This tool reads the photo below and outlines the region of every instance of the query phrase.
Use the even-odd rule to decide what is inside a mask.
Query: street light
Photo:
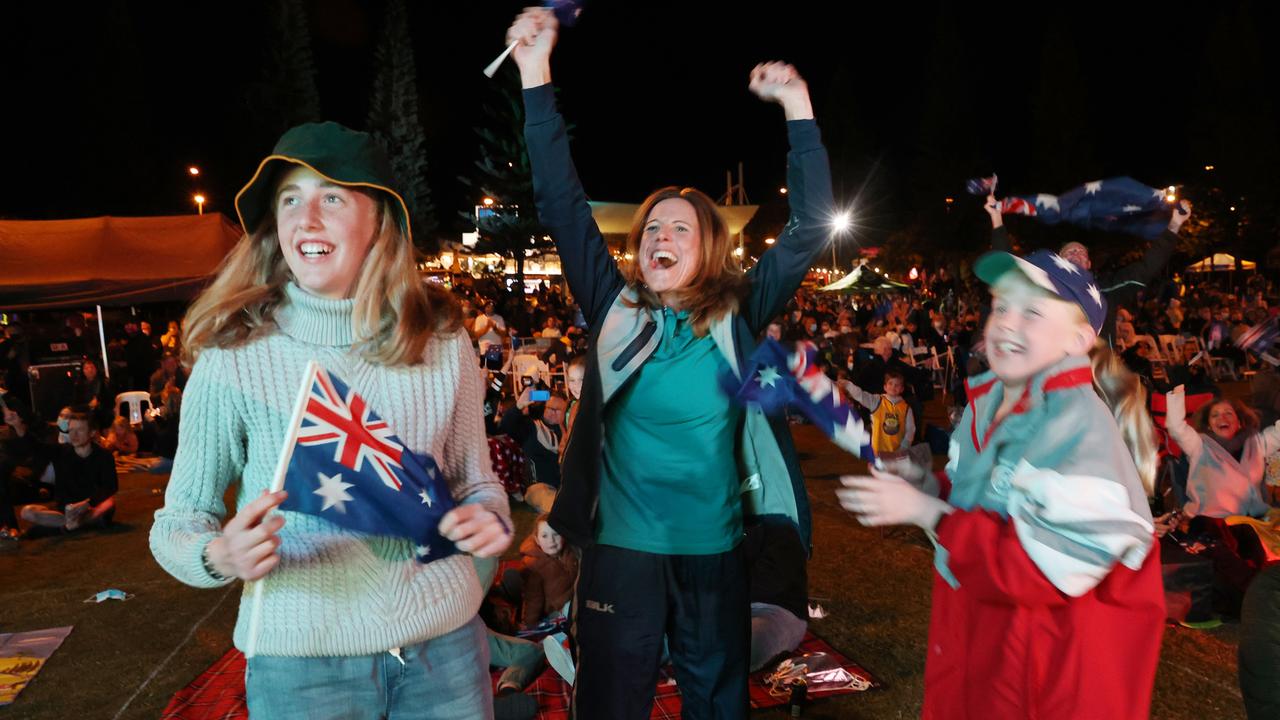
[[[1215,166],[1210,164],[1204,166],[1204,170],[1206,171],[1210,171],[1210,172],[1215,170]]]
[[[196,194],[193,198],[197,205],[198,209],[198,214],[203,215],[203,205],[206,201],[206,197],[202,194]]]
[[[783,195],[785,195],[788,193],[788,189],[784,186],[779,188],[779,193]]]
[[[766,245],[773,245],[776,241],[776,239],[772,237],[767,237],[764,241]]]
[[[200,169],[195,166],[191,166],[187,169],[189,174],[194,177],[200,175]]]
[[[831,240],[832,260],[833,267],[837,267],[838,263],[836,257],[836,243],[837,235],[843,234],[851,228],[852,223],[851,212],[847,211],[842,211],[835,216],[832,222],[833,228],[833,232]]]
[[[489,197],[483,197],[482,203],[485,207],[489,207],[493,206],[495,202],[493,198]]]

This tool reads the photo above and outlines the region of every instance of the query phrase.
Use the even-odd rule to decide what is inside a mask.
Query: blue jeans
[[[475,720],[493,720],[493,700],[488,669],[488,650],[483,623],[476,617],[455,631],[400,650],[404,663],[386,651],[375,655],[340,657],[290,657],[258,656],[248,660],[246,672],[246,695],[252,720]]]

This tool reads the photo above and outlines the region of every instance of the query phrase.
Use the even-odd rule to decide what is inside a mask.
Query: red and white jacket
[[[924,718],[1146,719],[1165,618],[1158,551],[1144,489],[1111,413],[1094,391],[1088,358],[1067,358],[1028,382],[1012,413],[996,424],[994,418],[1003,396],[1003,384],[991,373],[969,379],[969,404],[952,437],[948,467],[939,477],[943,495],[956,509],[936,527],[936,568],[926,670]]]

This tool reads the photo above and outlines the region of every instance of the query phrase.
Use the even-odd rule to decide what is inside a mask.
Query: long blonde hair
[[[1158,465],[1158,449],[1153,422],[1148,409],[1147,391],[1137,374],[1132,372],[1114,352],[1104,339],[1098,338],[1089,353],[1093,379],[1093,388],[1112,413],[1123,441],[1134,461],[1141,483],[1148,496],[1153,495]],[[1020,272],[1006,272],[993,286],[1016,283],[1046,297],[1073,305],[1075,321],[1090,328],[1088,319],[1080,308],[1037,285]]]
[[[738,307],[746,288],[745,273],[733,255],[733,247],[726,223],[717,210],[714,201],[697,189],[671,186],[656,191],[646,198],[634,216],[625,246],[632,259],[624,264],[622,271],[627,283],[638,292],[641,305],[659,309],[663,304],[656,294],[645,285],[641,269],[642,261],[640,243],[645,225],[654,206],[666,199],[683,199],[695,209],[701,235],[700,267],[689,287],[675,292],[681,306],[688,311],[693,330],[698,337],[706,336],[712,322]]]
[[[1153,421],[1148,411],[1148,392],[1138,376],[1130,370],[1112,350],[1105,340],[1100,338],[1095,344],[1089,355],[1093,371],[1093,388],[1112,412],[1124,442],[1133,458],[1147,496],[1153,495],[1158,463],[1158,453]]]
[[[426,344],[435,332],[454,332],[461,326],[460,306],[446,290],[426,287],[416,269],[416,252],[397,220],[398,207],[386,195],[353,187],[374,197],[377,205],[376,234],[359,273],[354,293],[353,331],[360,354],[369,361],[387,365],[413,365],[422,362]],[[192,304],[185,317],[182,361],[189,367],[205,347],[235,347],[273,329],[275,314],[285,299],[285,287],[292,277],[279,245],[274,210],[269,210],[256,230],[243,236],[220,266],[212,283]]]

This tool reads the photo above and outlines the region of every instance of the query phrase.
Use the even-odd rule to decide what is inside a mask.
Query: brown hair
[[[1260,418],[1254,410],[1238,400],[1220,397],[1205,404],[1197,410],[1193,418],[1192,424],[1199,432],[1208,434],[1212,432],[1209,426],[1209,418],[1213,407],[1224,403],[1230,405],[1238,417],[1241,427],[1241,431],[1246,437],[1257,432],[1261,426]]]
[[[746,278],[739,262],[735,259],[727,225],[710,198],[696,189],[670,186],[656,191],[646,198],[636,213],[624,247],[633,258],[623,265],[623,274],[629,285],[639,293],[639,305],[659,309],[663,304],[656,294],[644,284],[641,268],[644,261],[640,253],[640,241],[650,214],[657,204],[667,199],[683,199],[692,206],[698,220],[701,236],[700,268],[688,287],[674,292],[681,306],[688,311],[694,332],[700,337],[706,335],[712,322],[737,309],[746,288]]]
[[[454,332],[462,325],[459,305],[445,290],[426,286],[417,273],[416,251],[397,221],[398,206],[385,194],[358,188],[351,188],[375,198],[377,210],[376,231],[354,289],[353,331],[361,354],[367,360],[386,365],[413,365],[421,362],[427,342],[435,332]],[[286,284],[292,278],[279,244],[274,210],[270,208],[255,231],[245,234],[222,263],[213,282],[193,303],[187,313],[182,349],[184,363],[190,366],[204,347],[235,347],[274,328],[274,314],[284,301]]]
[[[540,513],[535,519],[533,527],[533,534],[536,535],[539,530],[539,526],[545,523],[549,524],[549,520],[550,516],[549,513]]]

